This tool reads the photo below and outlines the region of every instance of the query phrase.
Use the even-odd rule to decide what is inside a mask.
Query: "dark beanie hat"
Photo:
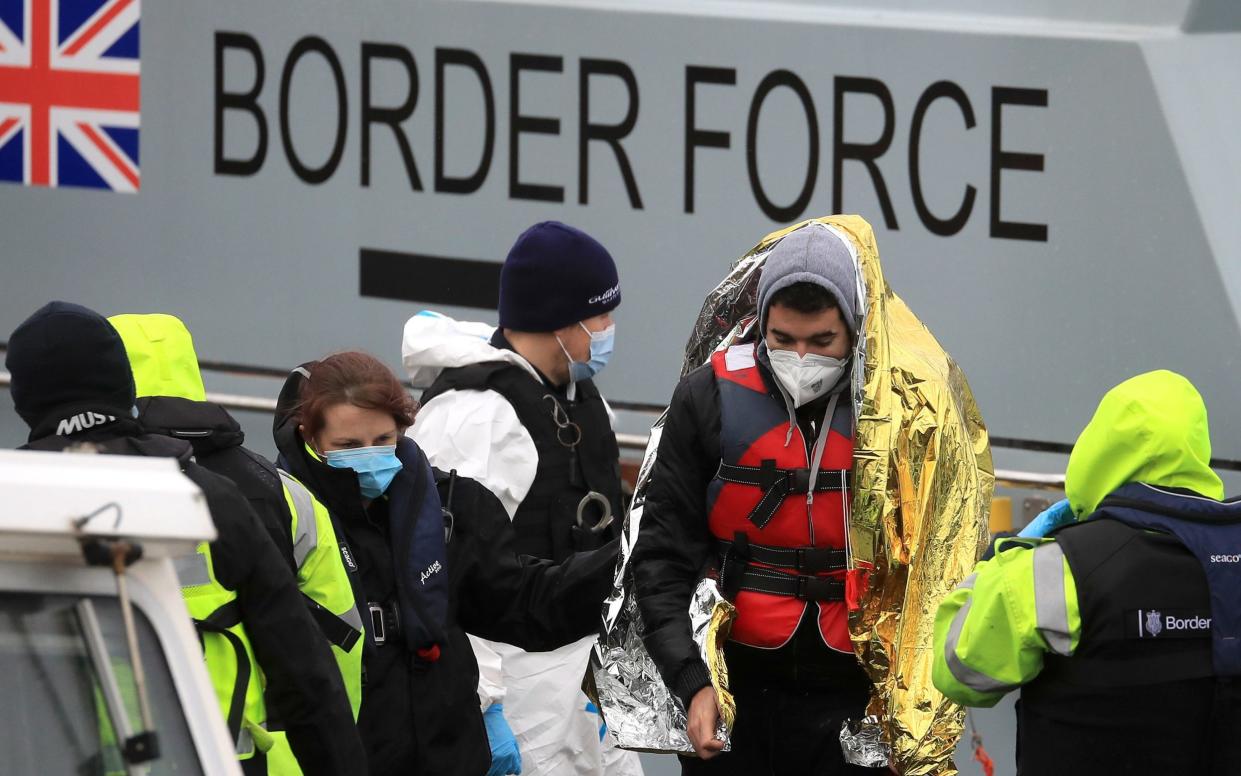
[[[504,328],[528,332],[550,332],[615,309],[622,302],[617,267],[609,252],[596,240],[580,230],[556,221],[537,223],[521,234],[511,249],[501,269],[499,304],[499,325]]]
[[[89,309],[72,303],[53,301],[41,308],[20,325],[9,338],[5,365],[11,376],[11,395],[17,412],[30,427],[35,427],[55,410],[69,405],[92,404],[99,409],[113,410],[118,416],[128,416],[135,403],[134,382],[123,342],[119,334],[104,317]]]

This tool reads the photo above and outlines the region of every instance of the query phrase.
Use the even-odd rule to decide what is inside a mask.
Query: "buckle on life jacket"
[[[400,633],[399,617],[395,603],[386,603],[368,602],[367,607],[369,611],[372,626],[371,634],[377,646],[384,646],[391,639],[395,639]]]
[[[749,566],[744,572],[735,576],[730,584],[738,590],[790,597],[808,601],[844,603],[845,599],[845,580],[835,578],[781,573],[777,570],[760,567]]]
[[[793,570],[812,575],[836,571],[844,571],[847,567],[847,554],[844,549],[834,548],[799,547],[780,547],[750,543],[743,532],[737,533],[745,542],[744,557],[747,562],[755,562],[774,567]],[[727,559],[736,551],[738,539],[732,541],[717,539],[716,544],[722,565],[727,563]]]
[[[789,493],[805,494],[810,492],[810,469],[777,469],[774,459],[764,459],[758,467],[742,466],[721,462],[715,477],[727,483],[756,486],[763,491],[764,496],[753,509],[747,518],[759,528],[764,528],[771,520]],[[814,487],[814,492],[837,491],[847,491],[850,487],[851,472],[847,470],[826,470],[820,469]]]
[[[795,596],[800,599],[811,601],[844,601],[844,581],[838,579],[810,576],[797,576],[797,589]]]
[[[844,570],[847,560],[845,550],[829,548],[783,548],[752,544],[744,532],[737,531],[732,541],[716,540],[720,555],[719,586],[726,598],[733,601],[741,590],[793,597],[808,601],[845,602],[845,582],[841,579],[812,575],[819,572]],[[780,568],[753,566],[752,562],[787,568],[794,568],[811,574],[790,574],[781,572]]]
[[[744,532],[737,531],[732,542],[722,540],[718,542],[722,549],[720,565],[719,582],[721,591],[727,599],[733,600],[741,589],[742,583],[751,561],[748,537]]]
[[[796,563],[795,568],[799,571],[812,574],[843,570],[847,568],[847,562],[846,551],[842,549],[805,547],[797,548]]]
[[[809,492],[810,486],[810,478],[811,470],[807,468],[788,470],[789,480],[788,489],[790,493],[801,494],[805,494]]]
[[[778,481],[781,470],[777,469],[775,459],[763,459],[757,470],[757,479],[754,483],[765,492],[771,489]],[[726,464],[721,463],[721,471]],[[737,475],[740,472],[732,472]]]

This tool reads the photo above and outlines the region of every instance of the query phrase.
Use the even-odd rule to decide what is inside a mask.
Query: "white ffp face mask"
[[[802,358],[794,351],[779,349],[769,349],[768,354],[772,369],[776,377],[789,393],[795,408],[811,402],[824,395],[836,385],[847,367],[848,359],[840,359],[808,353]]]

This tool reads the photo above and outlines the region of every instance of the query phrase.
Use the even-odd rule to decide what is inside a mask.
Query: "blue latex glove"
[[[492,761],[487,776],[519,776],[522,772],[522,761],[517,741],[503,714],[503,705],[495,702],[484,712],[483,717],[491,749]]]
[[[1067,498],[1053,504],[1037,516],[1019,532],[1019,536],[1025,538],[1042,538],[1055,529],[1063,525],[1073,522],[1076,519]]]

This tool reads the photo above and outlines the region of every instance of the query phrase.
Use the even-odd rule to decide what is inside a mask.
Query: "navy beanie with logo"
[[[521,234],[509,252],[501,270],[499,304],[499,325],[503,328],[526,332],[551,332],[612,310],[620,304],[621,296],[617,267],[609,252],[596,240],[580,230],[557,221],[546,221],[534,225]]]
[[[5,365],[11,376],[11,395],[17,412],[30,427],[38,425],[57,409],[72,405],[90,405],[118,416],[128,416],[135,404],[135,389],[129,360],[121,337],[105,318],[92,310],[72,303],[53,301],[36,311],[13,332],[8,341]]]

